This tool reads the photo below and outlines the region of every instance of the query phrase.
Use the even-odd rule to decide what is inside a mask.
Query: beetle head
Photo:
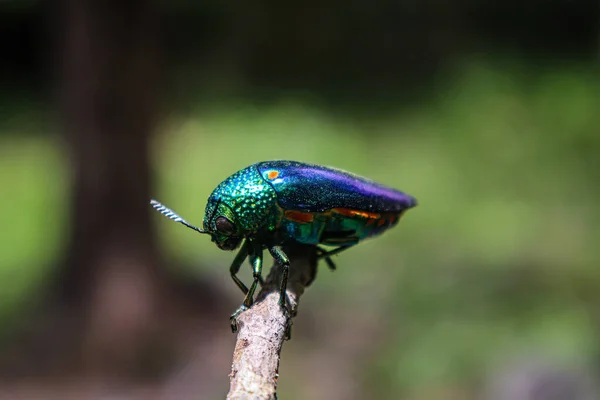
[[[219,202],[214,209],[211,216],[204,221],[204,229],[210,233],[212,240],[220,249],[229,251],[234,250],[239,246],[243,238],[242,230],[233,211],[223,202]]]

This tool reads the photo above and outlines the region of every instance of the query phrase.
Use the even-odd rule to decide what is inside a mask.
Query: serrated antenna
[[[161,203],[151,198],[150,204],[159,212],[168,218],[176,222],[178,222],[200,233],[205,234],[209,233],[195,226],[190,224],[172,210]]]

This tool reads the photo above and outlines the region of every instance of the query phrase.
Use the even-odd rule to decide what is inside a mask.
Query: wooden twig
[[[275,263],[257,298],[256,303],[247,311],[241,314],[238,318],[239,331],[233,356],[232,369],[230,376],[230,389],[227,399],[232,400],[250,399],[267,400],[276,399],[276,392],[280,354],[285,339],[286,319],[283,311],[278,303],[282,268]],[[292,310],[292,315],[295,316],[299,298],[314,277],[316,269],[316,254],[314,246],[309,246],[294,244],[283,248],[291,261],[287,290],[288,307]]]

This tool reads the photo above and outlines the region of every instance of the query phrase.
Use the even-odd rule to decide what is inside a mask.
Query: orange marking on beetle
[[[396,215],[392,215],[389,219],[390,223],[394,223],[397,219],[397,216]]]
[[[286,211],[285,212],[285,218],[292,221],[302,223],[308,223],[313,222],[315,216],[311,213],[296,211],[292,210],[288,210]]]
[[[385,224],[386,223],[386,219],[385,218],[381,218],[377,223],[378,228],[379,227]]]
[[[272,170],[267,172],[267,178],[270,180],[276,179],[279,175],[279,171],[275,170]]]
[[[346,216],[352,217],[357,216],[364,218],[373,219],[377,219],[381,218],[381,214],[363,211],[343,208],[336,208],[332,210],[339,214]]]

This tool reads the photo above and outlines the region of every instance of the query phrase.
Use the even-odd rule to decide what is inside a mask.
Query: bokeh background
[[[147,200],[155,196],[193,223],[201,224],[207,196],[218,183],[237,170],[260,160],[291,159],[340,167],[406,191],[420,200],[395,229],[336,257],[337,272],[321,267],[317,278],[302,299],[292,341],[285,343],[280,369],[279,394],[282,399],[533,400],[600,399],[597,386],[600,370],[600,99],[598,70],[600,39],[598,2],[581,0],[480,2],[468,0],[253,2],[217,1],[3,0],[0,11],[0,399],[217,399],[225,397],[234,339],[227,319],[243,298],[227,273],[233,254],[218,250],[210,241],[152,211]]]

